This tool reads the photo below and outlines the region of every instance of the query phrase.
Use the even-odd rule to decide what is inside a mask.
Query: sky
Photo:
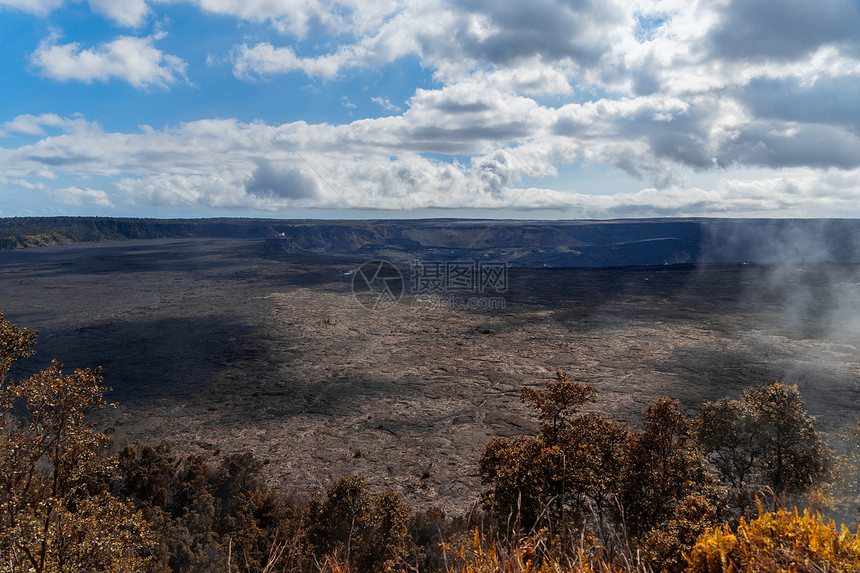
[[[595,219],[649,217],[860,217],[860,0],[656,0],[606,1],[272,0],[0,0],[0,217],[37,216],[355,218],[471,217],[531,219]]]

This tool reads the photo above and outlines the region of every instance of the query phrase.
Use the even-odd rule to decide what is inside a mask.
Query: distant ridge
[[[226,238],[259,239],[261,247],[274,256],[290,254],[354,258],[376,257],[404,263],[416,260],[505,261],[516,266],[591,267],[686,264],[724,262],[860,262],[860,219],[653,219],[545,221],[478,220],[472,219],[367,220],[290,220],[245,218],[165,219],[79,217],[26,217],[0,219],[0,250],[108,240],[175,238]]]
[[[136,239],[212,237],[261,238],[278,234],[267,228],[267,220],[222,218],[202,219],[160,219],[138,218],[74,217],[16,217],[12,218],[0,218],[0,249],[8,249],[94,241]]]

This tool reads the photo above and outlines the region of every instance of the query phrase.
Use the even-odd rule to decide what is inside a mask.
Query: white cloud
[[[144,22],[149,10],[145,0],[86,0],[91,10],[123,26],[136,27]],[[12,8],[40,16],[44,16],[66,4],[66,0],[0,0],[0,8]]]
[[[249,78],[270,76],[299,70],[311,77],[333,78],[345,67],[368,64],[364,60],[369,53],[366,49],[360,46],[346,46],[333,53],[311,58],[299,58],[290,47],[276,47],[266,41],[252,46],[245,44],[234,47],[232,51],[233,73],[237,78]]]
[[[748,84],[760,78],[795,79],[802,85],[812,86],[819,77],[860,76],[860,53],[851,22],[860,21],[858,11],[846,0],[827,0],[820,12],[803,2],[789,0],[785,18],[772,18],[764,7],[751,8],[745,2],[694,3],[671,0],[642,0],[626,3],[579,3],[575,8],[554,0],[541,0],[526,5],[477,1],[468,5],[427,2],[377,4],[373,12],[349,1],[311,7],[310,12],[328,11],[319,20],[340,25],[343,37],[354,41],[339,44],[323,55],[302,58],[291,46],[279,47],[267,42],[237,46],[233,50],[234,73],[239,77],[258,77],[298,71],[313,77],[332,78],[349,69],[375,67],[413,54],[447,87],[463,82],[483,84],[501,91],[532,96],[577,96],[580,101],[608,91],[619,97],[659,94],[669,97],[697,97]],[[278,18],[291,2],[259,6],[262,14]],[[780,25],[799,27],[797,39],[780,34]],[[763,26],[763,36],[753,33],[759,24],[743,23],[748,16]],[[782,43],[800,46],[795,52],[777,49]],[[250,17],[228,2],[234,14]],[[828,25],[839,34],[828,35]],[[738,58],[736,54],[750,54],[750,58]],[[806,20],[815,25],[804,28]]]
[[[550,66],[544,65],[539,56],[530,59],[515,66],[472,73],[472,77],[477,81],[482,81],[498,90],[507,90],[522,94],[535,96],[544,95],[568,95],[574,93],[570,83],[574,74],[561,63]]]
[[[745,217],[753,216],[770,217],[819,217],[840,209],[845,216],[858,216],[860,210],[857,206],[860,198],[860,186],[856,181],[849,185],[833,184],[833,173],[813,170],[805,170],[800,173],[794,171],[781,176],[743,179],[722,178],[709,187],[691,186],[672,186],[664,189],[648,188],[627,192],[599,194],[536,188],[521,191],[515,206],[521,210],[551,208],[562,209],[572,217],[583,218],[666,217],[706,216]],[[513,194],[507,190],[505,200]],[[855,170],[854,174],[860,174],[860,170]]]
[[[102,207],[114,207],[113,203],[106,192],[102,190],[88,188],[82,189],[74,186],[49,190],[50,195],[57,200],[69,205],[75,205],[90,204]]]
[[[51,37],[42,42],[31,58],[32,64],[40,70],[43,75],[59,81],[81,81],[89,83],[93,81],[108,81],[114,78],[127,82],[136,88],[166,88],[182,79],[186,79],[187,64],[176,56],[165,54],[153,46],[153,42],[163,36],[156,35],[142,38],[122,36],[113,41],[100,44],[94,48],[84,49],[77,43],[59,45],[55,43],[56,37]]]
[[[44,135],[44,126],[62,126],[65,120],[56,114],[42,114],[38,116],[27,114],[22,114],[3,124],[0,130],[0,134],[9,134],[14,133],[32,135]]]
[[[129,200],[155,206],[184,206],[233,208],[245,206],[243,189],[223,171],[217,175],[195,175],[162,173],[141,177],[128,177],[118,180],[117,187]]]
[[[387,111],[401,111],[401,107],[392,104],[388,97],[373,96],[375,97],[371,97],[371,102],[375,103]]]
[[[55,128],[59,128],[69,132],[80,131],[88,129],[90,125],[82,116],[76,115],[71,118],[63,117],[53,113],[39,114],[41,115],[24,114],[17,116],[10,121],[3,123],[0,127],[0,136],[12,134],[39,135],[45,135],[45,127]]]
[[[149,10],[145,0],[87,0],[92,11],[103,15],[123,26],[136,27],[141,25],[145,20]]]
[[[7,8],[11,8],[38,15],[45,15],[63,4],[65,0],[0,0],[0,9]]]
[[[524,93],[570,93],[567,74],[584,65],[593,65],[610,49],[624,22],[623,13],[610,3],[586,4],[576,9],[556,0],[538,0],[529,4],[477,2],[469,6],[430,2],[376,4],[376,10],[368,10],[360,3],[333,3],[324,17],[319,12],[319,4],[311,8],[317,18],[336,27],[355,42],[341,44],[331,52],[310,58],[299,58],[289,46],[278,47],[266,42],[234,47],[234,73],[241,78],[301,70],[311,76],[332,77],[347,69],[381,65],[411,54],[419,56],[425,65],[435,70],[438,77],[447,83],[496,70],[502,82],[505,77],[520,85]],[[258,20],[265,13],[274,18],[288,3],[275,2],[258,14]],[[246,18],[251,16],[234,8],[230,13]]]
[[[315,21],[325,24],[335,26],[340,20],[337,11],[338,3],[323,4],[317,0],[184,0],[204,11],[212,13],[232,16],[244,20],[261,23],[268,21],[274,24],[277,29],[300,37],[306,34],[311,24]]]
[[[730,175],[708,184],[687,185],[668,182],[660,189],[630,181],[626,191],[603,190],[551,189],[534,186],[538,179],[555,175],[553,164],[566,153],[606,163],[659,166],[662,161],[652,155],[646,143],[632,142],[623,147],[611,139],[612,124],[571,148],[569,139],[561,137],[527,138],[515,147],[488,144],[467,163],[438,161],[424,156],[419,149],[426,141],[401,145],[410,130],[402,118],[379,118],[339,126],[292,123],[276,127],[230,120],[197,121],[162,130],[143,128],[137,133],[106,133],[94,125],[74,131],[69,123],[66,132],[14,150],[0,150],[0,174],[8,179],[25,179],[38,186],[46,167],[76,177],[116,177],[116,190],[111,193],[90,188],[66,187],[52,191],[54,198],[67,203],[111,206],[118,201],[157,206],[268,210],[293,208],[422,209],[435,207],[525,211],[550,208],[571,217],[683,216],[692,215],[773,215],[814,216],[831,209],[860,216],[860,169],[771,168],[756,176],[734,179]],[[422,94],[421,105],[407,113],[439,114],[445,112],[446,94]],[[602,112],[651,115],[646,105],[628,106]],[[592,111],[567,108],[564,115],[585,122]],[[471,104],[494,101],[495,95],[484,98],[474,97]],[[534,112],[553,116],[551,109]],[[544,129],[550,130],[553,124],[543,121]],[[439,145],[449,145],[443,136]]]
[[[300,69],[300,62],[291,48],[276,48],[266,42],[250,47],[244,44],[234,48],[233,54],[234,60],[234,75],[241,78],[248,78],[257,75],[268,75],[284,73]]]
[[[3,176],[0,176],[0,183],[5,184],[13,185],[30,190],[49,190],[48,186],[43,181],[38,181],[34,182],[26,179],[16,179]]]
[[[365,96],[390,114],[339,125],[294,122],[275,127],[229,119],[193,122],[135,133],[106,133],[82,120],[48,114],[17,116],[1,126],[2,133],[40,136],[38,143],[0,151],[0,172],[19,179],[67,174],[114,177],[121,195],[156,205],[199,205],[225,208],[344,207],[344,203],[367,208],[477,207],[560,208],[574,216],[627,216],[658,214],[802,213],[855,201],[860,153],[860,121],[855,111],[860,79],[860,46],[852,32],[857,10],[846,0],[825,0],[821,13],[796,0],[786,0],[785,27],[797,31],[796,45],[780,46],[793,41],[763,9],[739,2],[693,3],[675,0],[567,3],[545,0],[524,4],[478,0],[469,3],[264,0],[186,0],[203,11],[265,24],[266,32],[252,26],[228,54],[207,58],[210,65],[231,64],[236,78],[253,80],[291,73],[332,81],[361,69],[373,70],[409,55],[432,74],[434,89],[418,89],[404,102],[370,84]],[[159,36],[125,37],[91,48],[46,39],[33,57],[34,67],[50,78],[91,82],[119,79],[141,88],[167,88],[185,76],[185,62],[153,47]],[[630,176],[621,194],[596,194],[580,189],[540,189],[535,183],[580,162],[611,167]],[[109,4],[106,0],[90,4],[124,26],[145,21],[148,11],[143,0]],[[701,173],[725,175],[718,185],[685,184]],[[767,173],[744,181],[731,175],[750,166]],[[325,42],[305,37],[322,29]],[[344,95],[340,104],[352,111],[355,105]],[[806,19],[816,29],[799,29]]]

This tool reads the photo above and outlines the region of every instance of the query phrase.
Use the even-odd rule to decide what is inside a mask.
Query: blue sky
[[[702,3],[669,0],[500,2],[261,0],[0,0],[0,216],[26,215],[344,217],[598,218],[676,216],[860,217],[860,1],[733,0]]]

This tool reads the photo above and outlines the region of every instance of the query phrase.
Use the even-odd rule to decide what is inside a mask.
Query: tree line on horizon
[[[776,382],[749,388],[738,397],[703,403],[695,419],[687,416],[678,401],[663,397],[646,406],[639,427],[623,423],[584,408],[595,400],[594,388],[561,372],[539,389],[523,388],[521,398],[535,410],[540,426],[535,434],[489,441],[478,463],[486,490],[477,509],[466,516],[447,516],[437,509],[414,513],[396,492],[372,492],[361,476],[343,476],[324,491],[308,497],[267,483],[263,461],[248,453],[228,454],[217,461],[203,456],[178,456],[162,443],[114,449],[109,435],[94,425],[87,413],[106,406],[100,369],[65,371],[58,362],[20,382],[6,379],[14,362],[33,354],[37,333],[11,325],[0,311],[0,572],[110,571],[243,572],[308,571],[450,571],[455,572],[626,571],[860,571],[860,538],[837,522],[856,526],[860,511],[860,422],[828,442],[805,411],[797,387]]]
[[[134,239],[211,237],[246,238],[277,237],[278,233],[272,226],[275,221],[266,219],[237,219],[223,218],[201,219],[167,219],[100,217],[15,217],[11,218],[0,218],[0,250],[74,243]]]

